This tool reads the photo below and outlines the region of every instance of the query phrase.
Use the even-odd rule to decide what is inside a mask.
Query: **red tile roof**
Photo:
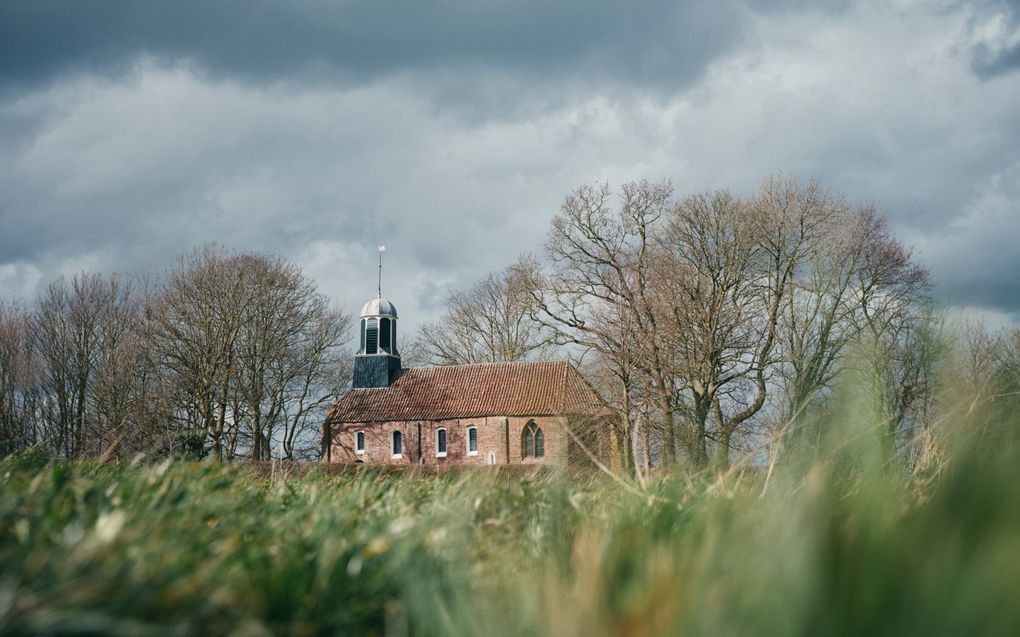
[[[603,401],[571,364],[565,361],[549,362],[517,362],[410,368],[404,369],[390,387],[352,389],[333,406],[326,419],[329,423],[428,420],[491,416],[520,416],[565,415],[593,413],[605,407]]]

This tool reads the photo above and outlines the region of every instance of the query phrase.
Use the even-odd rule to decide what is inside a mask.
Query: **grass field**
[[[430,475],[369,471],[332,475],[314,469],[304,476],[265,475],[243,466],[169,462],[139,467],[50,462],[28,452],[0,461],[0,631],[7,633],[134,634],[645,635],[831,635],[835,634],[1020,635],[1020,494],[1014,453],[967,448],[926,485],[897,474],[865,448],[827,455],[825,461],[777,470],[766,485],[762,472],[656,477],[644,495],[598,477],[473,472]]]

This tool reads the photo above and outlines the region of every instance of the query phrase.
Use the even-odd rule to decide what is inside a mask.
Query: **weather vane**
[[[382,262],[382,254],[386,249],[385,245],[378,245],[379,257],[379,261],[378,284],[378,297],[381,298],[381,284]]]

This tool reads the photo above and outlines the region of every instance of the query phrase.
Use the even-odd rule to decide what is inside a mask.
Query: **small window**
[[[392,432],[392,441],[391,448],[392,454],[394,458],[401,457],[402,453],[402,433],[398,430]]]
[[[357,431],[355,435],[355,449],[357,454],[363,454],[365,450],[365,436],[364,431]]]
[[[467,447],[468,455],[478,455],[478,432],[477,427],[472,426],[467,428]]]
[[[436,453],[437,457],[446,457],[447,453],[447,431],[444,427],[436,430]]]
[[[524,458],[540,458],[544,457],[544,436],[540,427],[533,421],[529,421],[522,433],[522,454]]]

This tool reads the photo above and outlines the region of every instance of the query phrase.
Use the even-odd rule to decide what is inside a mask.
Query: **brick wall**
[[[435,421],[401,421],[378,423],[360,423],[333,425],[331,461],[337,463],[409,464],[464,465],[507,464],[535,463],[550,464],[565,464],[567,455],[567,437],[563,427],[565,419],[561,417],[504,417],[499,416]],[[533,420],[543,431],[545,454],[543,458],[523,458],[522,435],[525,427]],[[478,449],[476,455],[468,452],[468,427],[476,427],[478,432]],[[445,457],[437,454],[437,431],[442,428],[447,431],[447,449]],[[402,454],[397,458],[391,453],[392,435],[395,430],[402,433]],[[355,453],[355,433],[362,430],[365,435],[365,453]]]
[[[398,421],[383,423],[335,425],[332,434],[331,461],[337,463],[352,463],[361,462],[377,464],[414,464],[417,460],[417,451],[416,428],[413,423]],[[401,457],[394,458],[391,449],[393,431],[400,431],[402,436],[401,449]],[[357,431],[363,431],[365,436],[365,448],[363,453],[356,453],[355,443]]]
[[[565,464],[567,455],[567,436],[563,428],[565,419],[561,417],[509,417],[510,463],[528,463]],[[541,429],[544,439],[544,458],[524,458],[523,433],[526,426],[533,421]]]

